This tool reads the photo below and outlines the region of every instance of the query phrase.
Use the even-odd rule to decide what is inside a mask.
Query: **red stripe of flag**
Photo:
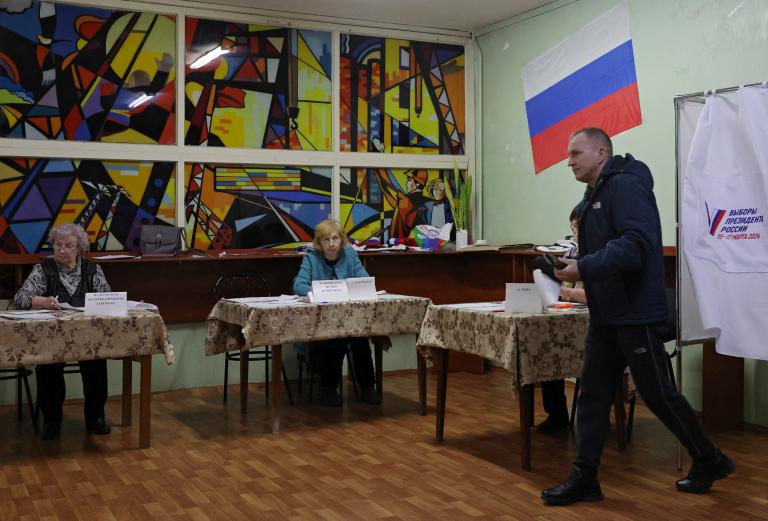
[[[595,127],[602,128],[610,137],[642,123],[637,82],[619,90],[539,133],[531,138],[535,170],[536,174],[566,158],[568,138],[574,131],[587,127]]]

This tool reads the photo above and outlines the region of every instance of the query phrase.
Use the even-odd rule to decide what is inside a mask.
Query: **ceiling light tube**
[[[203,67],[208,64],[215,59],[222,55],[229,53],[231,49],[223,49],[220,45],[218,47],[209,51],[205,54],[201,56],[190,65],[190,69],[198,69]]]

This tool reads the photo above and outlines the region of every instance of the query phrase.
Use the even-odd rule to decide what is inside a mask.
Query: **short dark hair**
[[[572,210],[569,217],[569,222],[574,222],[572,221],[578,220],[578,216],[581,205],[581,203],[578,203]]]
[[[572,133],[568,141],[577,135],[583,134],[591,140],[597,140],[608,152],[609,157],[613,155],[612,141],[606,132],[602,129],[594,127],[586,127]]]

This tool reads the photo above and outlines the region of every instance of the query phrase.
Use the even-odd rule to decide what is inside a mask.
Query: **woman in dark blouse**
[[[14,298],[15,305],[21,309],[40,309],[53,310],[60,309],[60,303],[68,303],[74,306],[83,306],[86,292],[109,292],[110,288],[100,267],[81,257],[80,253],[89,249],[88,235],[83,228],[74,224],[68,223],[54,227],[49,234],[49,241],[53,246],[54,254],[35,266]],[[42,439],[49,440],[59,437],[63,415],[62,407],[66,392],[63,373],[64,363],[36,366],[36,373],[38,405],[43,415]],[[107,397],[107,368],[105,359],[79,361],[83,386],[85,422],[87,432],[100,435],[109,434],[111,430],[105,419],[104,409]]]

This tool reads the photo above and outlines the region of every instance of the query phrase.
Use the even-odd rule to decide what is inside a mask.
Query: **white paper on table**
[[[60,309],[65,310],[73,311],[84,312],[85,307],[77,307],[65,302],[60,302],[59,305]]]
[[[505,310],[505,303],[503,302],[496,301],[494,302],[463,303],[443,305],[443,307],[458,309],[472,310],[476,311],[497,312]]]
[[[549,306],[555,303],[559,300],[560,290],[562,283],[559,281],[553,279],[543,273],[540,269],[535,269],[533,273],[534,282],[543,303],[545,307]]]
[[[37,310],[25,310],[23,311],[9,311],[0,313],[0,317],[15,320],[51,320],[57,318],[47,311]]]
[[[158,307],[154,304],[146,302],[140,301],[127,300],[127,308],[135,310],[147,310],[155,312],[159,312]]]
[[[398,294],[387,293],[383,291],[378,291],[378,300],[401,300],[411,298],[416,298],[411,296]]]
[[[505,300],[505,312],[510,313],[520,312],[537,313],[542,312],[542,301],[534,283],[506,283]]]
[[[85,293],[85,306],[84,313],[87,315],[113,316],[127,316],[127,292],[102,292],[98,293]]]
[[[348,296],[350,301],[365,301],[376,300],[378,297],[375,286],[375,277],[357,277],[355,278],[349,278],[345,279],[347,284]]]
[[[547,252],[554,253],[558,252],[563,253],[567,252],[570,248],[562,246],[555,245],[551,246],[545,246],[541,245],[535,247],[535,250],[543,252]]]
[[[310,301],[316,303],[345,302],[349,301],[347,282],[343,279],[341,280],[318,280],[312,281],[312,288]]]
[[[282,295],[278,296],[249,297],[226,298],[221,300],[246,304],[268,303],[279,302],[289,303],[298,301],[301,297],[294,295]]]

